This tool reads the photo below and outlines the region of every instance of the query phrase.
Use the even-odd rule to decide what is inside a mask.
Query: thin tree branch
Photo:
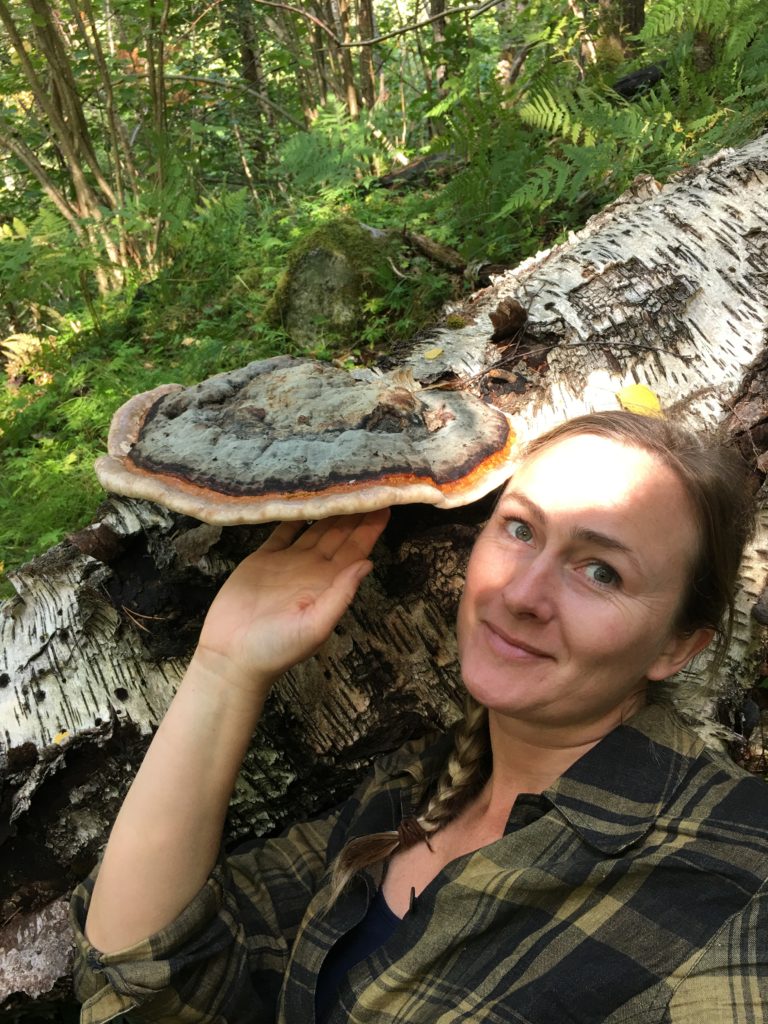
[[[253,201],[258,210],[262,207],[256,189],[254,179],[247,161],[246,153],[238,123],[233,121],[233,129],[237,142],[243,169]]]
[[[185,38],[191,35],[199,22],[214,8],[220,4],[223,0],[213,0],[192,22],[187,31],[180,35]]]
[[[305,10],[294,5],[283,3],[278,0],[253,0],[253,4],[291,11],[312,22],[332,40],[336,46],[343,49],[370,46],[431,24],[436,21],[457,14],[466,13],[476,16],[497,5],[504,0],[488,0],[484,3],[477,5],[469,5],[451,9],[417,22],[408,24],[399,29],[365,40],[344,42],[329,26],[316,16]]]
[[[53,184],[46,171],[32,150],[18,138],[14,134],[13,129],[4,122],[0,122],[0,128],[4,129],[0,134],[0,147],[15,156],[27,169],[38,182],[45,193],[70,225],[77,236],[82,238],[83,232],[79,223],[77,211],[68,203],[63,193]]]
[[[166,81],[184,81],[221,86],[230,87],[244,91],[258,99],[263,104],[271,108],[282,117],[298,128],[305,129],[305,124],[273,101],[239,80],[207,76],[175,74],[165,74]],[[148,77],[148,72],[132,72],[124,76],[123,80]]]

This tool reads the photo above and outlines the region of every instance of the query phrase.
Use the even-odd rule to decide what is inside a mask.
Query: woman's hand
[[[284,671],[310,656],[326,640],[352,600],[360,583],[373,566],[367,558],[389,519],[388,509],[361,515],[341,516],[319,521],[306,528],[304,522],[281,523],[262,546],[237,567],[217,595],[206,617],[195,658],[243,690],[264,691]]]

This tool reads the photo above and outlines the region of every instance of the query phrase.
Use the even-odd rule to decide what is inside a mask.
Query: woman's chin
[[[527,708],[531,708],[540,704],[540,700],[532,700],[534,686],[530,679],[514,679],[518,672],[510,671],[502,674],[502,678],[494,678],[487,673],[476,673],[467,672],[463,674],[464,684],[470,694],[476,701],[490,710],[498,711],[503,714],[512,715],[516,713],[524,713]]]

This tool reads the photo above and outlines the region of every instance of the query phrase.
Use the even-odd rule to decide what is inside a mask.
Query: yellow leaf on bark
[[[642,384],[634,384],[623,388],[617,392],[617,398],[622,408],[628,411],[651,416],[661,416],[662,412],[660,400],[654,391]]]

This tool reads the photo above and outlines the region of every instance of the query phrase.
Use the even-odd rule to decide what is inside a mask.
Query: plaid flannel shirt
[[[620,1024],[757,1024],[768,1020],[768,787],[709,749],[669,710],[651,705],[597,744],[541,795],[519,796],[502,839],[448,864],[422,894],[385,945],[352,969],[341,987],[329,1024]],[[314,1021],[314,984],[328,949],[364,916],[383,869],[359,874],[329,914],[318,912],[330,861],[348,838],[391,828],[420,803],[448,753],[446,737],[434,744],[415,744],[380,761],[373,775],[341,809],[319,821],[294,827],[282,837],[248,845],[218,864],[207,883],[178,919],[160,932],[122,952],[103,955],[90,946],[81,931],[93,879],[80,886],[72,900],[79,947],[75,982],[84,1004],[82,1022],[100,1024],[128,1012],[130,1020],[208,1024],[309,1024]]]

